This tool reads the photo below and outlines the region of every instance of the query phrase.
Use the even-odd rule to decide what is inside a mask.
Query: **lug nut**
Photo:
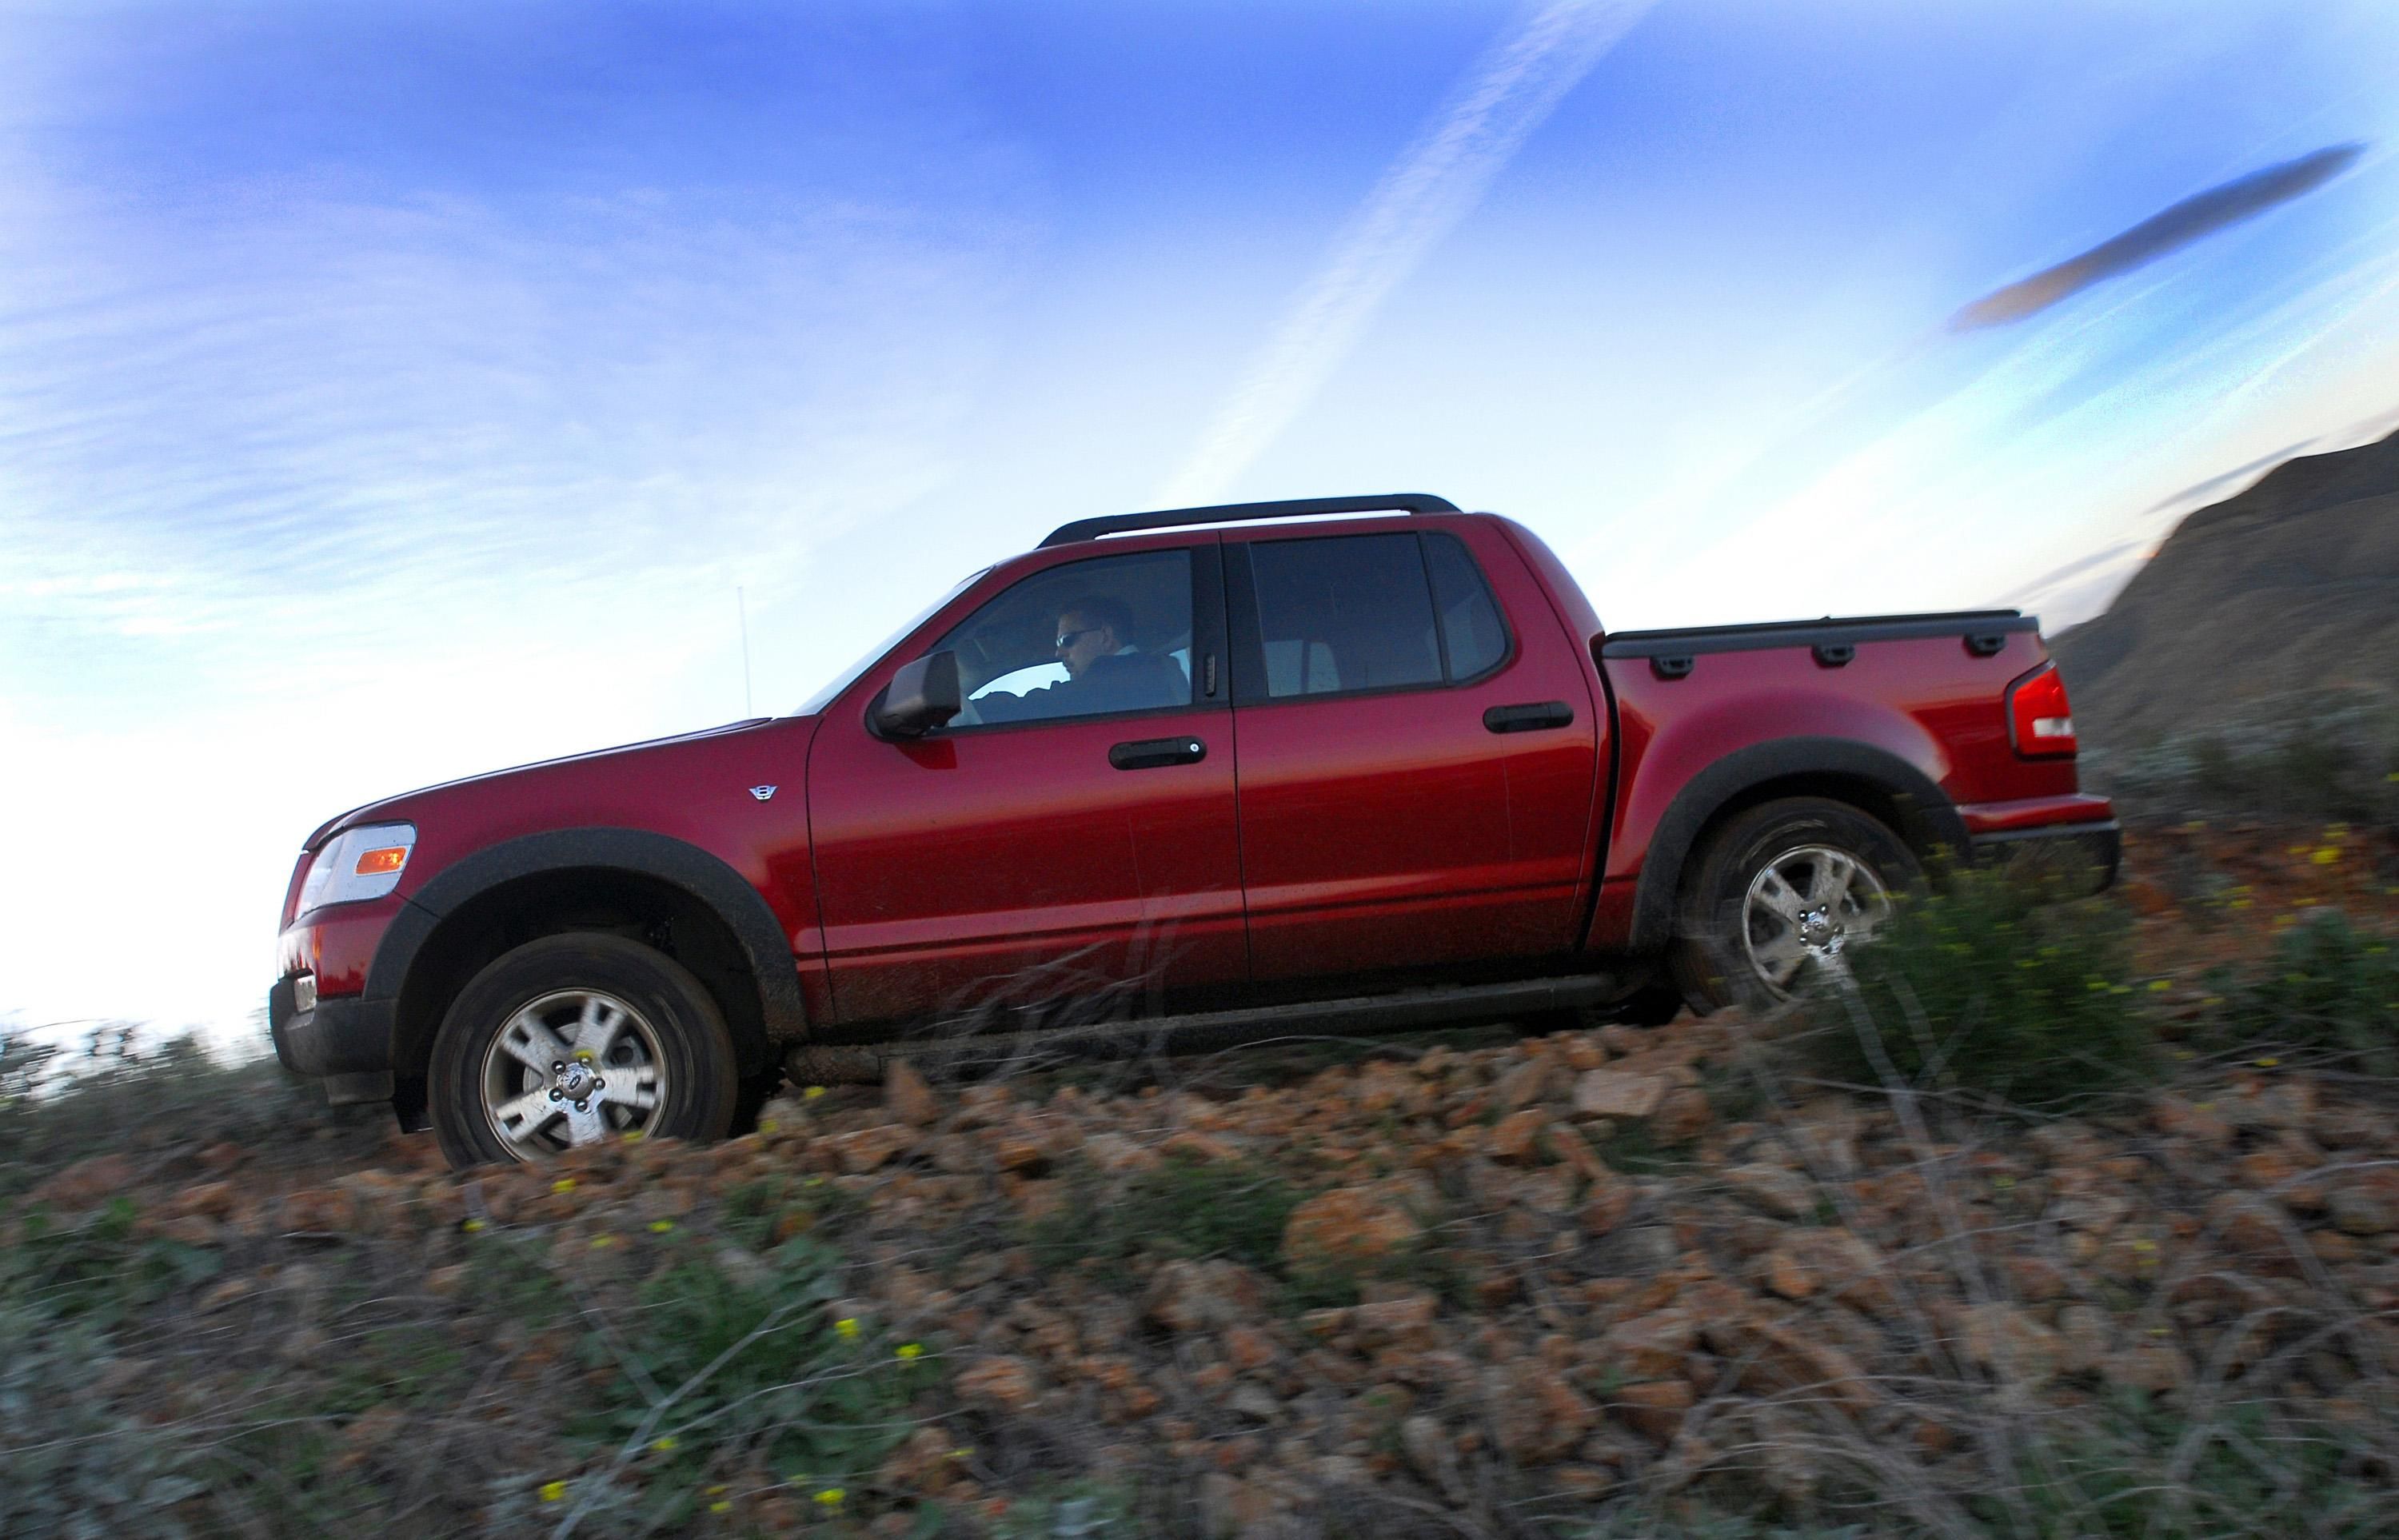
[[[553,1101],[562,1101],[563,1092],[553,1087],[549,1093],[549,1099]]]
[[[566,1066],[563,1061],[553,1061],[552,1074],[563,1074]]]
[[[604,1079],[594,1079],[591,1088],[595,1091],[605,1089],[605,1084]]]
[[[587,1112],[590,1104],[585,1101],[578,1100],[574,1103],[574,1107],[576,1112]]]

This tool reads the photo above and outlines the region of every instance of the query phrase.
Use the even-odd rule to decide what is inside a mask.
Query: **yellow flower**
[[[672,1435],[661,1437],[653,1441],[652,1449],[659,1452],[671,1452],[678,1447],[678,1440]]]
[[[2134,1250],[2140,1252],[2148,1252],[2156,1250],[2156,1244],[2153,1240],[2145,1237],[2134,1239],[2131,1244]]]
[[[568,1177],[562,1177],[551,1182],[551,1191],[556,1194],[563,1194],[573,1191],[576,1184],[575,1179]]]
[[[912,1360],[921,1356],[923,1349],[920,1344],[913,1343],[901,1344],[896,1350],[896,1356],[902,1360]]]
[[[543,1485],[539,1490],[539,1496],[543,1502],[556,1502],[562,1500],[567,1490],[567,1484],[562,1480],[552,1480]]]
[[[644,1137],[641,1129],[631,1129],[627,1131],[620,1136],[621,1141],[628,1143],[639,1141]]]
[[[2262,1057],[2254,1061],[2257,1067],[2263,1068],[2270,1068],[2278,1066],[2280,1059],[2273,1057]]]
[[[861,1332],[860,1323],[855,1317],[847,1317],[837,1319],[834,1323],[834,1329],[846,1340],[855,1340]]]
[[[605,1235],[602,1235],[592,1238],[590,1245],[592,1249],[606,1249],[615,1243],[616,1236]]]
[[[846,1495],[844,1488],[825,1488],[815,1494],[814,1501],[828,1509],[836,1508],[843,1503]]]
[[[2337,863],[2340,855],[2338,847],[2327,845],[2316,849],[2311,856],[2311,859],[2315,865],[2328,865]]]
[[[732,1506],[730,1501],[720,1499],[711,1503],[709,1512],[720,1514],[729,1511]]]
[[[974,1453],[973,1446],[963,1446],[948,1452],[945,1457],[950,1460],[962,1460],[969,1457]]]
[[[762,1134],[770,1134],[777,1130],[778,1121],[772,1118],[761,1118],[757,1125],[757,1131]]]
[[[827,1087],[812,1085],[804,1088],[803,1096],[806,1100],[813,1100],[822,1097],[825,1093]]]
[[[470,1218],[464,1222],[462,1228],[466,1233],[471,1234],[480,1232],[486,1227],[485,1222],[478,1218]]]
[[[651,1223],[649,1228],[652,1233],[664,1235],[670,1232],[675,1227],[671,1220],[660,1219]]]
[[[2151,992],[2160,993],[2167,991],[2172,987],[2171,980],[2166,979],[2154,979],[2148,987]]]

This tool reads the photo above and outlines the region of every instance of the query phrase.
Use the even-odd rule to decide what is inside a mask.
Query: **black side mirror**
[[[939,651],[912,661],[897,671],[872,715],[875,731],[888,737],[911,738],[920,736],[949,722],[964,706],[956,656],[950,651]]]

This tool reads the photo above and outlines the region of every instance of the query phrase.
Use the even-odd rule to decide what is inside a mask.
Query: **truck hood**
[[[657,751],[679,745],[725,738],[795,719],[762,717],[747,719],[701,730],[554,758],[437,783],[358,806],[320,824],[304,842],[304,852],[315,852],[331,835],[362,824],[407,820],[423,799],[462,789],[514,778],[535,777],[567,767]]]

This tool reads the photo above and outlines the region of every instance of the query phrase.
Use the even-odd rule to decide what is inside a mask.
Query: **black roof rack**
[[[1039,544],[1041,548],[1088,540],[1111,534],[1188,525],[1356,513],[1402,512],[1417,515],[1458,513],[1460,509],[1444,498],[1426,493],[1396,493],[1215,506],[1098,517],[1073,521],[1059,527]]]

